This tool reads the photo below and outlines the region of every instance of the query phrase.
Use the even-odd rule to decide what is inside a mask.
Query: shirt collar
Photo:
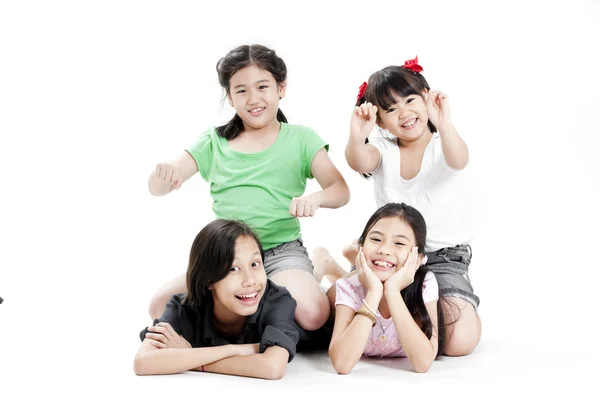
[[[219,334],[213,322],[213,311],[214,303],[211,295],[206,296],[206,300],[202,302],[201,308],[202,306],[201,314],[203,318],[203,331],[202,333],[205,343],[216,346],[230,344],[230,343]],[[244,339],[251,325],[255,325],[258,321],[258,319],[262,313],[270,287],[270,283],[268,279],[264,291],[256,312],[248,317],[246,323],[238,340],[239,341]]]

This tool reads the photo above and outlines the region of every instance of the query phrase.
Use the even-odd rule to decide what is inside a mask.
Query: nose
[[[249,93],[249,104],[254,104],[258,103],[259,99],[259,94],[258,92],[254,90],[250,90]]]
[[[389,251],[387,250],[383,244],[379,247],[379,248],[377,252],[378,254],[383,255],[390,255]]]
[[[254,275],[251,269],[247,269],[246,271],[245,269],[242,279],[242,286],[245,287],[251,287],[255,285],[256,281],[254,277]]]
[[[408,107],[407,109],[406,105],[399,105],[399,115],[401,119],[405,118],[409,112]]]

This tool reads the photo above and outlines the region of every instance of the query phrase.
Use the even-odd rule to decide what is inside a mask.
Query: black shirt
[[[185,294],[177,294],[172,297],[161,317],[153,321],[153,326],[160,322],[168,322],[177,333],[181,335],[190,343],[193,348],[216,346],[231,344],[243,344],[260,343],[259,349],[262,354],[269,346],[279,346],[286,349],[289,354],[288,362],[292,360],[295,355],[299,337],[298,328],[294,321],[296,302],[285,287],[281,287],[267,280],[266,288],[255,313],[248,317],[245,325],[239,337],[235,339],[226,338],[217,331],[213,323],[213,298],[209,295],[199,306],[191,306],[184,303]],[[146,327],[140,334],[140,339],[143,341],[148,330]]]

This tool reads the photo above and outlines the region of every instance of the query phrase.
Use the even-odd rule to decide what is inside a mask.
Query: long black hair
[[[230,81],[232,76],[238,71],[251,65],[255,65],[262,69],[271,73],[278,85],[282,84],[286,81],[287,75],[287,68],[283,60],[273,50],[261,45],[256,44],[252,45],[243,45],[236,48],[227,53],[227,55],[219,60],[216,67],[221,87],[225,90],[226,94],[230,96]],[[237,113],[227,124],[217,127],[217,133],[222,137],[228,140],[232,140],[242,133],[244,129],[243,121]],[[277,114],[277,121],[287,123],[287,119],[279,108]]]
[[[423,91],[429,91],[430,87],[424,76],[420,72],[415,72],[402,66],[388,66],[372,74],[369,78],[366,90],[363,95],[357,99],[356,106],[369,102],[376,106],[381,111],[389,109],[394,104],[398,101],[398,97],[406,97],[412,95],[420,95],[425,102]],[[430,132],[435,133],[437,129],[430,119],[427,124]],[[367,173],[361,173],[362,176],[368,179],[373,174]],[[377,114],[377,122],[381,121]],[[369,143],[367,138],[366,143]]]
[[[383,218],[396,217],[404,221],[412,230],[415,237],[416,245],[420,254],[424,254],[427,230],[425,221],[421,213],[416,209],[404,203],[388,203],[377,210],[368,221],[358,241],[362,247],[369,232],[378,221]],[[423,299],[423,295],[422,290],[425,277],[429,269],[425,266],[420,266],[415,273],[414,280],[412,284],[401,290],[401,295],[411,315],[417,324],[429,339],[431,339],[434,328]],[[438,351],[436,357],[442,353],[445,339],[445,323],[443,310],[440,303],[439,288],[438,290],[438,305],[437,310],[438,326],[436,327],[438,334]]]
[[[229,273],[235,257],[235,245],[238,238],[246,236],[253,238],[256,242],[261,254],[261,260],[264,260],[264,251],[257,236],[250,227],[240,221],[217,219],[204,227],[197,235],[192,245],[189,258],[189,263],[186,275],[186,282],[188,293],[185,302],[190,305],[200,305],[210,293],[209,286],[225,278]]]

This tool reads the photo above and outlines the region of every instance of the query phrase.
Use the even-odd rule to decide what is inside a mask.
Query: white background
[[[133,376],[132,361],[139,344],[138,333],[149,321],[147,305],[157,287],[185,270],[190,245],[199,229],[213,219],[208,184],[195,175],[181,190],[163,198],[151,197],[146,180],[157,163],[176,157],[208,127],[228,121],[233,111],[223,103],[214,65],[236,45],[258,43],[274,48],[289,66],[288,91],[280,106],[290,122],[310,126],[330,143],[330,156],[350,185],[352,200],[339,210],[319,210],[315,218],[302,220],[303,237],[309,250],[324,244],[341,260],[341,247],[358,235],[374,208],[372,184],[349,169],[343,155],[352,107],[360,84],[375,70],[418,56],[430,85],[449,94],[453,122],[470,147],[472,172],[477,176],[481,229],[475,241],[471,278],[482,301],[480,309],[484,327],[482,344],[475,354],[460,361],[470,371],[461,375],[446,366],[434,372],[446,398],[468,394],[461,385],[473,384],[469,363],[501,365],[517,374],[479,373],[479,382],[509,391],[514,382],[529,384],[530,390],[583,388],[597,359],[598,299],[599,154],[598,139],[600,5],[598,1],[495,2],[465,3],[397,0],[347,3],[263,1],[242,2],[72,1],[41,2],[9,1],[0,3],[0,295],[6,300],[0,307],[0,398],[7,399],[60,392],[65,397],[95,398],[122,393],[137,397],[154,393],[201,398],[226,390],[255,397],[264,394],[269,387],[244,378],[228,378],[209,388],[196,374],[183,380],[149,380]],[[340,380],[325,363],[322,371],[291,370],[277,389],[294,388],[296,396],[338,393],[353,380]],[[416,380],[415,394],[431,383],[421,375],[401,371],[402,381]],[[293,374],[311,374],[319,389],[295,383]],[[358,389],[370,394],[384,382],[370,379]],[[306,193],[319,189],[311,180]],[[391,384],[385,393],[401,389]]]

